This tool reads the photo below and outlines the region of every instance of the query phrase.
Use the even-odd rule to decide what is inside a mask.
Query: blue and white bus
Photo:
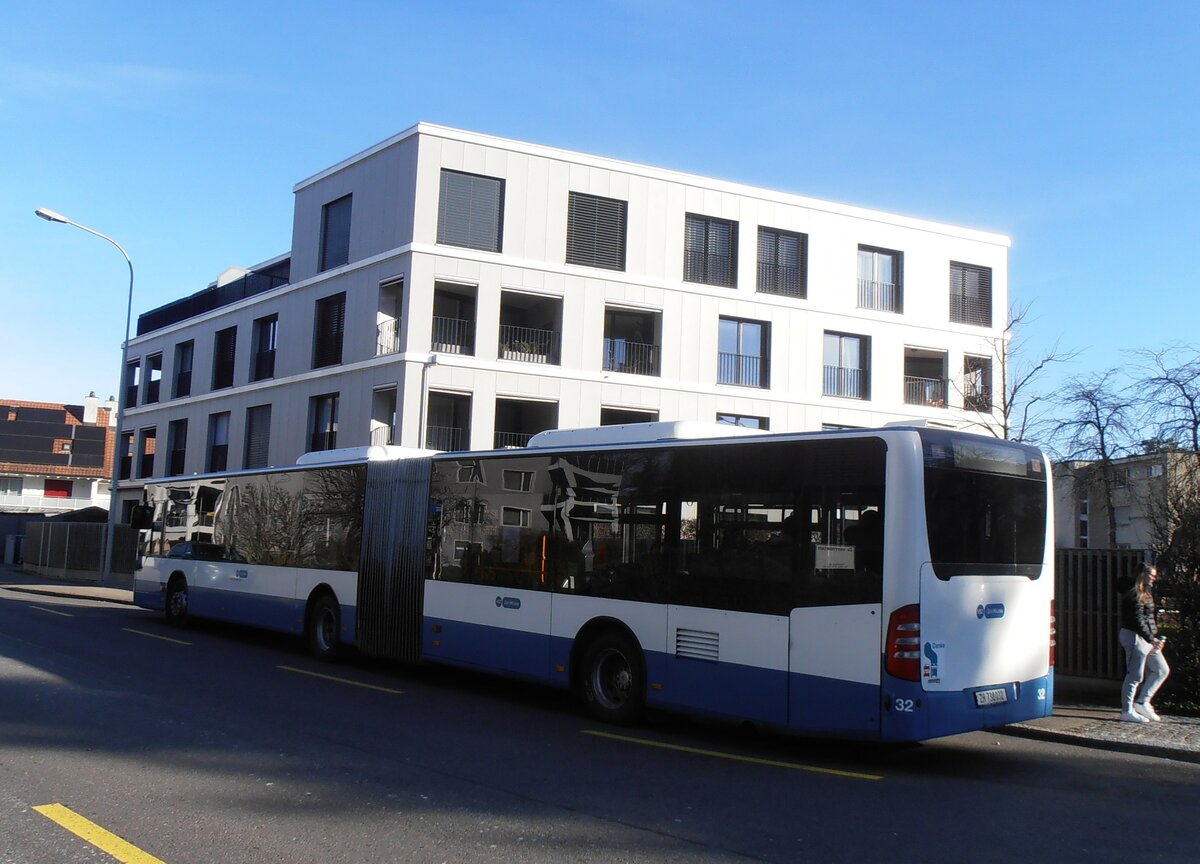
[[[1034,447],[950,430],[916,427],[699,438],[687,423],[544,432],[522,449],[479,452],[377,452],[387,458],[151,481],[145,495],[153,514],[134,588],[138,605],[163,610],[173,623],[205,617],[305,634],[315,655],[329,658],[345,646],[404,661],[444,663],[576,689],[597,719],[628,724],[650,707],[740,721],[803,733],[911,742],[1048,715],[1053,701],[1054,630],[1050,474],[1045,457]]]

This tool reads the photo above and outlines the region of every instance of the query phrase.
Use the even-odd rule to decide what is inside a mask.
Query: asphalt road
[[[1200,766],[981,733],[904,747],[803,740],[664,717],[637,728],[603,727],[583,717],[567,694],[451,670],[413,669],[362,661],[327,666],[308,659],[297,640],[215,625],[173,631],[155,614],[115,604],[17,594],[0,589],[0,862],[112,862],[104,847],[143,862],[418,862],[801,861],[1192,862],[1197,861]]]

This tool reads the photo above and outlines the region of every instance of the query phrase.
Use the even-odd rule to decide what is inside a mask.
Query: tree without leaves
[[[1052,433],[1058,462],[1086,461],[1090,463],[1084,470],[1076,472],[1077,482],[1101,492],[1106,510],[1108,542],[1110,548],[1116,548],[1116,517],[1114,505],[1116,478],[1113,461],[1129,452],[1134,437],[1131,433],[1131,417],[1134,407],[1127,392],[1117,386],[1118,370],[1111,369],[1106,372],[1070,381],[1056,400],[1065,418],[1058,421]]]

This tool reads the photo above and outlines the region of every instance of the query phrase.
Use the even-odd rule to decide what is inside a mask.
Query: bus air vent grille
[[[719,661],[719,634],[715,632],[694,630],[683,628],[676,628],[675,652],[677,657],[706,660],[714,662]]]

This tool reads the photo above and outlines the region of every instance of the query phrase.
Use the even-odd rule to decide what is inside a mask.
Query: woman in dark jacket
[[[1151,700],[1169,673],[1169,667],[1161,651],[1166,638],[1159,636],[1156,618],[1156,606],[1152,591],[1157,575],[1156,568],[1144,563],[1139,570],[1132,587],[1121,595],[1119,609],[1119,640],[1126,654],[1127,673],[1123,683],[1121,722],[1145,723],[1161,719],[1151,704]]]

